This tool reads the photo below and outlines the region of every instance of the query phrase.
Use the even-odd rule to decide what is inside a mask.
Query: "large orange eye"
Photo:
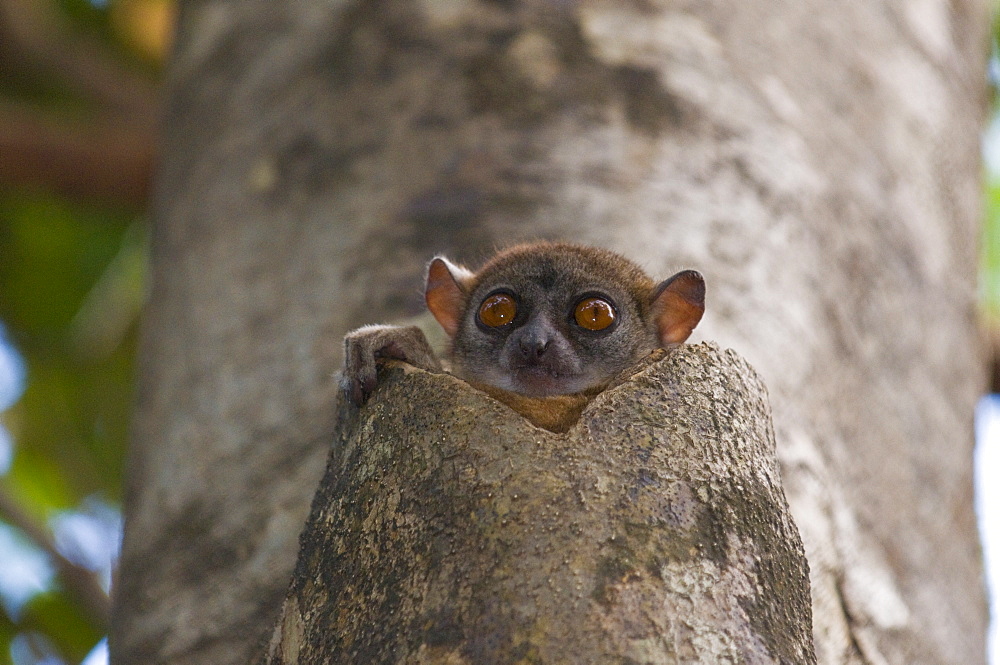
[[[611,304],[602,298],[594,297],[588,297],[579,302],[574,311],[575,320],[580,326],[588,330],[599,331],[608,328],[615,321],[615,312]]]
[[[500,327],[510,323],[514,318],[517,312],[517,306],[513,297],[502,293],[498,293],[490,296],[485,299],[480,306],[478,315],[481,322],[487,326],[492,327]]]

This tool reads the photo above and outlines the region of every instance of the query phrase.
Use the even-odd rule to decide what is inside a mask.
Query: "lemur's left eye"
[[[602,298],[594,297],[587,297],[577,304],[574,311],[574,316],[576,323],[587,330],[598,331],[608,328],[615,320],[615,312],[612,304]]]

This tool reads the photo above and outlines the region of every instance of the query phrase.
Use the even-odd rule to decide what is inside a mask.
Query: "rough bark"
[[[293,581],[264,662],[270,665],[432,663],[565,663],[603,665],[614,663],[814,663],[807,564],[781,488],[765,391],[754,371],[734,353],[704,345],[682,348],[595,399],[568,434],[556,434],[533,426],[508,408],[454,378],[397,365],[362,412],[346,407],[305,532]]]
[[[979,191],[978,139],[985,93],[986,0],[611,2],[377,0],[296,2],[188,0],[173,63],[155,210],[153,291],[145,331],[112,646],[115,663],[244,663],[270,628],[281,601],[330,438],[340,338],[349,327],[416,313],[422,262],[439,250],[473,263],[494,245],[540,235],[617,248],[662,277],[683,266],[702,270],[709,284],[708,312],[699,330],[747,357],[769,385],[785,486],[811,565],[817,655],[820,663],[982,663],[986,617],[971,495],[972,410],[984,376],[974,310]]]

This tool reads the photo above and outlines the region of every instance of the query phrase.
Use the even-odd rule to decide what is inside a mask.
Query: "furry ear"
[[[678,273],[659,284],[653,291],[651,304],[653,318],[656,323],[660,342],[663,347],[667,348],[681,344],[687,339],[702,317],[705,307],[705,284],[702,275],[696,271],[688,270]]]
[[[425,299],[428,309],[442,327],[449,337],[454,337],[458,330],[465,307],[466,299],[466,288],[474,276],[472,272],[461,266],[452,263],[442,256],[433,258],[428,268],[425,289]]]

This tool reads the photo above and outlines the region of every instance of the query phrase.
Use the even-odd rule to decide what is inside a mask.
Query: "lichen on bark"
[[[396,364],[388,369],[371,401],[360,412],[340,405],[341,426],[306,528],[292,584],[263,663],[600,663],[814,663],[807,564],[781,488],[765,390],[755,372],[737,354],[706,344],[683,347],[594,399],[568,433],[558,434],[533,426],[510,409],[452,377]]]

